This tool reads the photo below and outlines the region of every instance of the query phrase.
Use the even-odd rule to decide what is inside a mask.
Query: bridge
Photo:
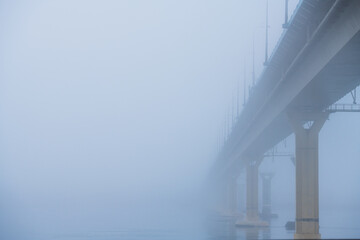
[[[234,211],[236,200],[236,179],[244,168],[246,172],[246,215],[243,221],[238,222],[238,226],[266,226],[266,222],[262,221],[258,213],[258,169],[266,152],[291,134],[295,134],[296,202],[296,228],[294,238],[320,238],[319,227],[319,208],[318,159],[319,132],[330,114],[338,111],[349,112],[360,111],[359,107],[351,105],[334,105],[337,101],[357,87],[360,83],[360,1],[352,0],[302,0],[298,5],[289,21],[284,24],[284,30],[271,56],[265,61],[263,71],[257,80],[245,105],[223,146],[211,170],[210,177],[212,185],[216,186],[216,194],[229,211]]]

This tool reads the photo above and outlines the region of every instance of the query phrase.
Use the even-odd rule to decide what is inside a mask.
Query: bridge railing
[[[326,111],[331,113],[336,112],[360,112],[360,104],[334,104],[330,106],[324,111]]]

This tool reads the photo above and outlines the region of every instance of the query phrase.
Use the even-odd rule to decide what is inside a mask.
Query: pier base
[[[295,233],[294,235],[294,239],[321,239],[321,235],[319,234],[313,234]]]
[[[250,220],[244,219],[246,220],[238,221],[234,224],[238,227],[245,227],[243,228],[252,227],[269,227],[269,223],[264,221],[258,220]]]

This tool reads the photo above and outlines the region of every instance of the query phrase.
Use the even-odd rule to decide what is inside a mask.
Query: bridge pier
[[[233,217],[237,215],[237,183],[236,178],[230,177],[225,180],[222,183],[219,187],[219,194],[218,194],[220,197],[218,201],[218,207],[217,205],[218,212],[221,216],[226,217]]]
[[[245,177],[244,179],[240,178],[240,183],[238,184],[237,197],[238,211],[239,217],[243,217],[246,212],[246,192]]]
[[[233,177],[231,177],[228,184],[228,190],[227,194],[228,200],[228,216],[237,216],[237,178]]]
[[[246,179],[246,185],[247,183],[246,192],[247,192],[246,197],[246,216],[248,221],[258,221],[259,218],[258,213],[258,165],[256,162],[252,162],[247,166]]]
[[[270,219],[276,215],[272,213],[271,206],[271,182],[274,175],[275,174],[269,173],[263,173],[261,174],[262,180],[262,218],[266,220]]]
[[[220,215],[223,216],[227,217],[228,216],[230,211],[229,210],[229,185],[227,181],[225,181],[222,183],[221,190],[221,200]]]
[[[294,129],[296,145],[296,160],[295,164],[296,168],[296,231],[294,235],[294,239],[320,239],[319,228],[319,193],[318,170],[318,137],[321,129],[328,117],[328,113],[321,113],[323,112],[309,115],[289,115],[290,121]],[[308,128],[304,128],[304,123],[308,122],[311,121]]]
[[[236,223],[237,226],[242,227],[264,227],[269,225],[265,222],[261,221],[259,217],[258,202],[258,169],[261,162],[262,158],[257,159],[259,160],[249,162],[246,168],[246,217],[244,221],[240,221]]]
[[[217,189],[217,195],[216,206],[215,208],[219,215],[222,216],[226,216],[228,211],[228,187],[225,181],[220,181],[222,182],[218,184]]]

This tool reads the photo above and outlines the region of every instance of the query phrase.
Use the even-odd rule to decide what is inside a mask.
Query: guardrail
[[[360,104],[334,104],[330,106],[324,111],[332,113],[337,112],[360,112]]]

